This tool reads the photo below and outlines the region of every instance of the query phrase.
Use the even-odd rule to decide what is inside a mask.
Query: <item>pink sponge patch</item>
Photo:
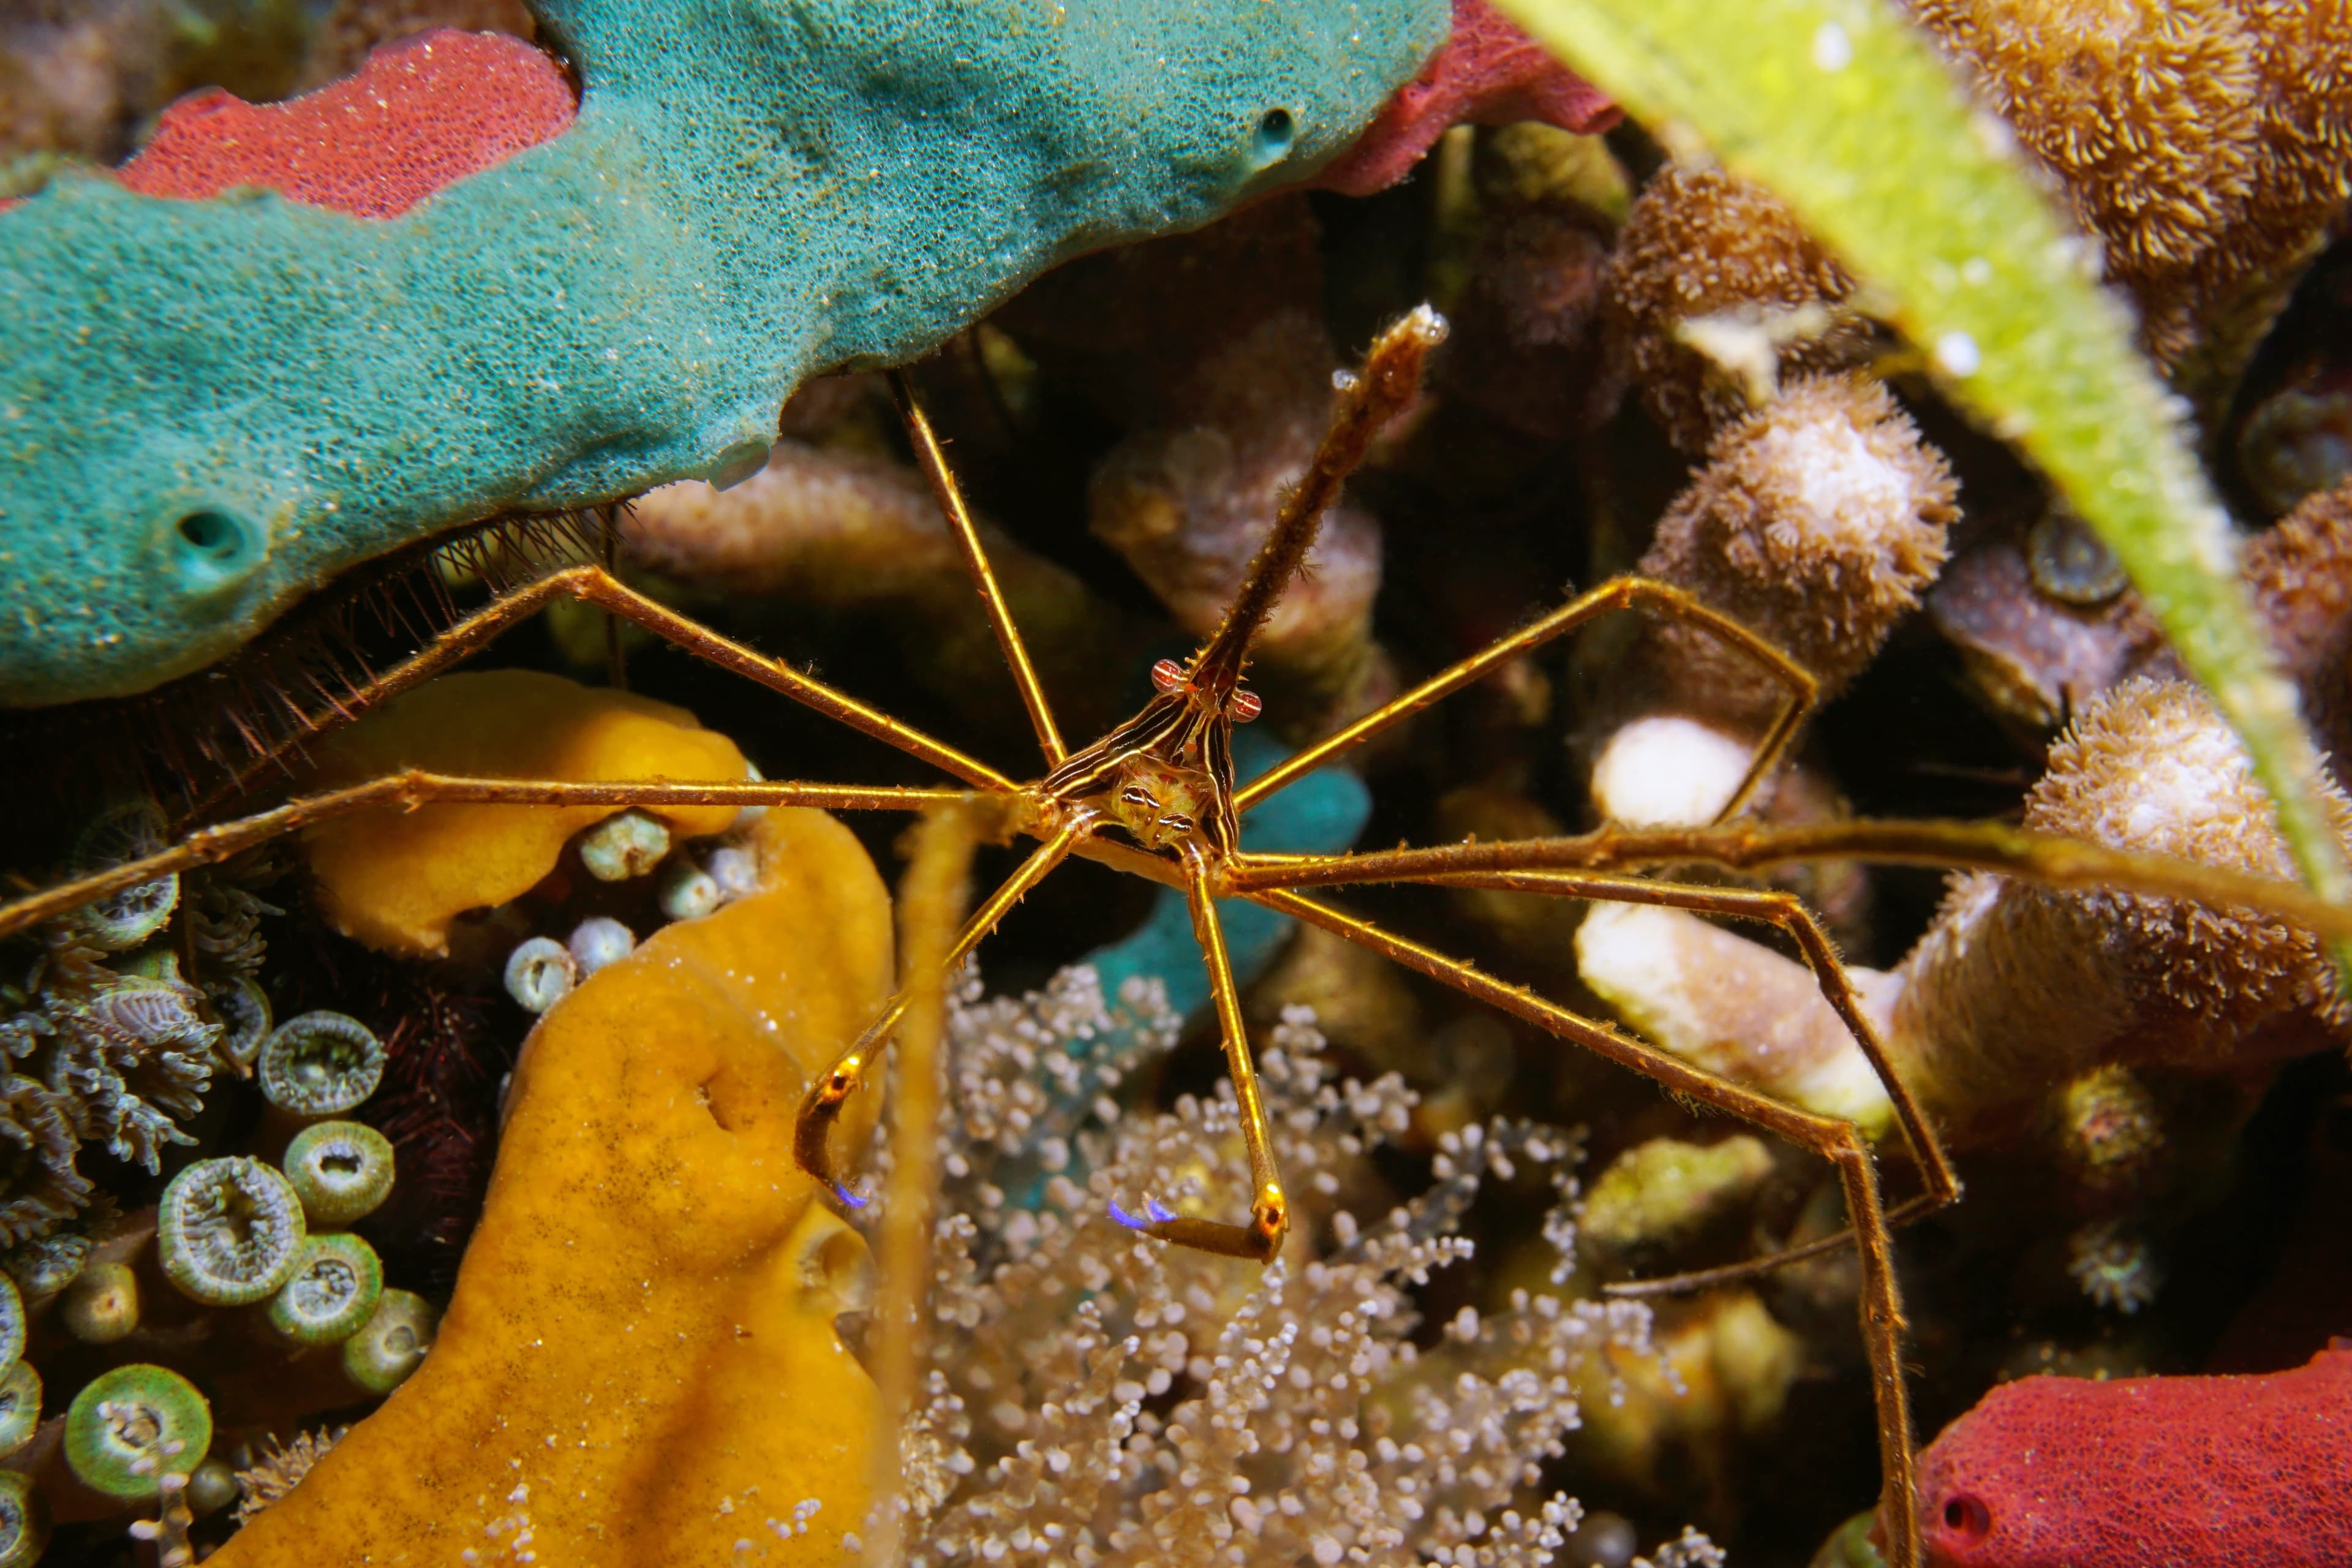
[[[2352,1564],[2352,1342],[2339,1341],[2301,1369],[2258,1376],[2166,1376],[2105,1381],[2039,1376],[1995,1388],[1922,1453],[1918,1487],[1927,1562],[1936,1568],[2317,1568]]]
[[[189,95],[169,107],[149,145],[117,172],[121,184],[148,195],[204,200],[240,185],[268,188],[294,202],[376,219],[397,216],[434,192],[558,135],[572,122],[577,108],[572,87],[558,64],[537,47],[513,37],[443,28],[374,50],[356,75],[282,104],[253,105],[219,88]]]
[[[1607,96],[1567,69],[1484,0],[1454,0],[1453,35],[1415,79],[1396,92],[1356,144],[1324,170],[1315,184],[1352,195],[1369,195],[1402,179],[1444,132],[1456,123],[1498,125],[1533,119],[1583,134],[1605,130],[1619,120],[1619,109]]]

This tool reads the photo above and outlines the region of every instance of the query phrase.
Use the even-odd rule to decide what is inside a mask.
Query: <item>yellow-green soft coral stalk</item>
[[[1938,381],[2043,468],[2124,565],[2189,668],[2208,686],[2276,804],[2284,835],[2309,886],[2332,902],[2352,901],[2352,878],[2317,793],[2319,757],[2237,576],[2227,518],[2181,437],[2181,407],[2137,348],[2127,307],[2095,280],[2096,247],[2076,236],[2038,187],[2003,124],[1976,105],[1923,37],[1882,0],[1496,0],[1529,31],[1663,136],[1702,140],[1727,167],[1773,188],[1869,287],[1871,309],[1927,351]],[[2352,976],[2352,945],[2334,949],[2340,973]]]

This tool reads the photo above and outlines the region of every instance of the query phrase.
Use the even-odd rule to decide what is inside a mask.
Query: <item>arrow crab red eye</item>
[[[1234,723],[1246,723],[1259,716],[1263,706],[1261,699],[1255,694],[1247,690],[1238,689],[1234,692],[1229,707],[1229,716]]]
[[[1151,670],[1151,679],[1156,689],[1163,695],[1171,694],[1184,685],[1184,673],[1181,666],[1172,659],[1162,658],[1155,663]]]

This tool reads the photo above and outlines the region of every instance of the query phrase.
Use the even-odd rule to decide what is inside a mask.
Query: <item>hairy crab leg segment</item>
[[[1796,942],[1829,1005],[1844,1025],[1885,1090],[1931,1199],[1930,1211],[1957,1201],[1960,1191],[1958,1176],[1926,1116],[1890,1064],[1875,1029],[1863,1011],[1843,961],[1811,913],[1796,896],[1784,892],[1654,881],[1643,878],[1550,871],[1454,874],[1428,879],[1433,883],[1664,907],[1754,921],[1780,928]]]
[[[1771,774],[1813,704],[1819,683],[1803,667],[1736,620],[1704,605],[1678,587],[1643,578],[1625,576],[1605,582],[1536,621],[1433,677],[1254,779],[1236,792],[1235,807],[1243,812],[1328,762],[1525,654],[1602,615],[1619,610],[1645,609],[1702,627],[1787,689],[1787,697],[1758,746],[1739,786],[1717,815],[1717,822],[1731,819],[1744,810],[1761,782]]]
[[[1677,865],[1708,865],[1739,872],[1836,858],[1873,863],[2004,871],[2046,886],[2123,890],[2271,914],[2327,938],[2352,938],[2352,908],[2320,898],[2294,882],[2169,856],[2125,851],[1994,823],[1862,819],[1785,827],[1738,822],[1685,828],[1630,828],[1612,825],[1584,835],[1307,857],[1244,856],[1223,876],[1221,893],[1417,879],[1451,874],[1544,870],[1627,870]]]
[[[1445,340],[1447,326],[1433,309],[1420,305],[1381,334],[1369,350],[1361,372],[1339,382],[1343,395],[1311,462],[1285,500],[1276,519],[1251,563],[1242,586],[1218,628],[1190,662],[1186,679],[1222,704],[1237,690],[1252,642],[1277,604],[1314,542],[1323,516],[1384,425],[1409,405],[1418,391],[1427,355]]]
[[[407,809],[436,804],[646,807],[734,805],[741,806],[798,805],[834,810],[917,810],[971,799],[971,792],[955,788],[840,785],[784,781],[580,783],[456,776],[415,770],[295,800],[263,813],[194,831],[170,848],[44,889],[0,907],[0,938],[143,882],[222,860],[303,827],[371,807],[397,806]]]
[[[1212,875],[1204,856],[1195,849],[1184,858],[1185,891],[1194,931],[1210,979],[1230,1079],[1234,1087],[1244,1144],[1252,1173],[1251,1219],[1244,1226],[1182,1215],[1151,1220],[1134,1226],[1155,1238],[1208,1252],[1265,1263],[1278,1254],[1288,1229],[1289,1213],[1271,1145],[1262,1093],[1252,1060],[1238,992],[1212,890]]]
[[[1893,1523],[1889,1562],[1906,1565],[1918,1561],[1907,1394],[1901,1373],[1901,1303],[1874,1166],[1860,1131],[1848,1122],[1804,1112],[1686,1063],[1625,1034],[1356,917],[1288,891],[1269,889],[1246,895],[1265,907],[1297,917],[1649,1078],[1667,1089],[1750,1121],[1830,1161],[1840,1173],[1864,1270],[1859,1317],[1874,1377],[1886,1516]]]
[[[908,993],[903,988],[888,1004],[876,1022],[839,1054],[827,1070],[814,1081],[799,1110],[794,1131],[794,1155],[803,1169],[824,1184],[843,1203],[854,1207],[864,1205],[834,1173],[829,1136],[852,1095],[859,1089],[908,1008]],[[1090,808],[1072,809],[1060,825],[971,916],[940,963],[951,972],[1022,899],[1070,854],[1077,844],[1095,830],[1099,819]]]
[[[732,671],[976,786],[1010,795],[1013,782],[973,758],[775,659],[705,627],[624,584],[599,565],[584,563],[562,568],[513,590],[447,627],[423,649],[378,676],[337,706],[337,725],[457,664],[551,603],[566,599],[596,605],[707,661]],[[250,790],[266,772],[286,769],[286,754],[327,726],[315,726],[249,763],[218,796],[234,796]]]
[[[1874,1027],[1863,1012],[1843,964],[1811,913],[1790,893],[1653,881],[1634,877],[1536,870],[1443,874],[1397,879],[1435,885],[1653,905],[1752,920],[1777,926],[1795,940],[1826,1001],[1842,1021],[1886,1092],[1927,1190],[1887,1213],[1889,1229],[1957,1202],[1961,1184],[1932,1126],[1888,1059]],[[1625,1297],[1660,1295],[1735,1282],[1842,1247],[1855,1239],[1850,1229],[1778,1252],[1712,1269],[1602,1286],[1604,1292]]]
[[[904,371],[894,369],[888,373],[888,384],[915,454],[936,500],[950,525],[983,605],[1005,663],[1012,673],[1049,768],[1059,767],[1068,754],[1036,670],[1026,649],[940,442]]]

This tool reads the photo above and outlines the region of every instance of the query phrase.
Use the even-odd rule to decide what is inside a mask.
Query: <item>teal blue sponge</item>
[[[505,510],[574,508],[745,465],[772,438],[781,401],[810,374],[915,357],[1058,260],[1110,244],[1199,225],[1338,153],[1448,35],[1448,0],[543,0],[544,32],[584,83],[573,127],[386,220],[352,216],[256,193],[194,202],[138,195],[99,175],[68,176],[0,218],[0,705],[26,706],[143,690],[216,659],[339,571],[421,536]]]

